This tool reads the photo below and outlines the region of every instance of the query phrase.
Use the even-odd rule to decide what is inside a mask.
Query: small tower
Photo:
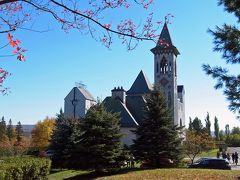
[[[181,125],[179,124],[178,113],[178,102],[177,81],[177,63],[176,65],[177,56],[180,54],[177,48],[173,45],[167,25],[167,23],[165,23],[156,46],[151,51],[154,55],[154,82],[155,86],[160,87],[164,93],[166,97],[168,104],[168,106],[172,112],[172,116],[174,117],[174,124],[177,125]]]
[[[78,118],[85,117],[86,114],[88,109],[92,106],[96,104],[96,100],[93,97],[84,87],[80,86],[78,87],[74,87],[66,97],[65,96],[64,103],[64,113],[65,117],[74,118]]]

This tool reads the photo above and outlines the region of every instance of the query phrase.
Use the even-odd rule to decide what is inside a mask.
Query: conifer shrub
[[[51,160],[44,158],[23,157],[22,157],[14,157],[10,158],[6,158],[0,161],[0,179],[3,180],[33,180],[31,179],[38,180],[42,180],[47,179],[47,176],[50,170],[51,164]]]

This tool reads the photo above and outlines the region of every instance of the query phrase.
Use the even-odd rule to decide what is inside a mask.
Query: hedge
[[[51,161],[49,159],[43,158],[23,157],[11,157],[13,158],[8,158],[1,160],[0,161],[0,179],[3,180],[43,180],[47,179],[47,176],[49,173],[51,165]]]

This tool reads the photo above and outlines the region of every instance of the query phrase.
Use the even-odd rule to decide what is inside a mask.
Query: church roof
[[[139,125],[138,124],[135,119],[132,115],[128,109],[125,104],[122,103],[120,99],[116,98],[115,99],[111,97],[106,97],[103,102],[104,105],[107,111],[117,113],[119,113],[120,121],[120,123],[121,127],[134,128],[135,128]]]
[[[138,124],[140,124],[144,118],[145,112],[145,107],[146,101],[144,97],[144,95],[135,96],[131,96],[131,95],[126,97],[126,103],[127,107],[131,113],[134,117]]]
[[[177,48],[173,45],[170,34],[168,28],[166,21],[165,23],[162,30],[158,41],[156,45],[157,46],[150,50],[155,54],[156,53],[167,53],[172,52],[176,55],[180,54]]]
[[[170,34],[168,28],[167,23],[164,24],[164,25],[158,41],[157,46],[161,47],[172,46],[173,46]]]
[[[152,89],[152,85],[142,70],[141,70],[136,79],[129,90],[127,92],[128,95],[135,94],[144,94],[149,93]]]
[[[87,100],[96,101],[90,93],[89,91],[84,88],[78,87],[77,88],[83,95]]]
[[[77,91],[81,93],[84,97],[86,99],[92,101],[96,101],[92,95],[91,95],[89,91],[84,88],[80,87],[74,87],[65,98],[65,101],[69,95],[70,96],[73,92],[72,92],[73,90],[75,94],[75,91]]]

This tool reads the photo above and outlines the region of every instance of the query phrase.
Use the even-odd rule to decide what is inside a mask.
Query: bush
[[[47,179],[47,176],[49,172],[51,164],[51,162],[49,159],[43,158],[23,157],[15,157],[11,158],[7,158],[0,161],[0,179],[9,180],[42,180]]]

